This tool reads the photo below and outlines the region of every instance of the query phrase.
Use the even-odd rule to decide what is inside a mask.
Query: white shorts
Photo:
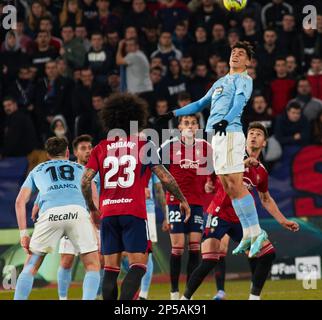
[[[68,254],[75,255],[75,256],[79,255],[79,252],[77,252],[74,246],[71,241],[67,236],[63,236],[60,241],[59,245],[59,249],[58,253],[61,254]],[[98,242],[99,244],[100,240],[100,232],[97,228],[96,230],[96,234]]]
[[[151,241],[155,243],[158,239],[157,238],[156,219],[156,215],[155,213],[151,213],[147,212],[148,229],[149,233],[149,237]]]
[[[217,175],[229,174],[234,173],[244,172],[245,141],[245,137],[243,132],[227,132],[226,135],[219,135],[219,133],[213,136],[212,140],[213,156],[214,168]]]
[[[54,252],[60,239],[65,235],[69,238],[75,249],[75,251],[81,254],[96,251],[98,250],[97,238],[93,226],[91,222],[89,213],[83,207],[76,205],[69,205],[67,206],[62,206],[49,209],[42,213],[35,224],[34,231],[30,243],[30,250],[34,253],[49,253]]]

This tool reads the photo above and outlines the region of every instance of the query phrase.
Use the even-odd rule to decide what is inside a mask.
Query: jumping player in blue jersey
[[[252,81],[251,77],[247,75],[247,67],[250,63],[253,53],[251,46],[246,42],[239,42],[232,47],[230,59],[230,70],[227,75],[217,80],[203,98],[184,107],[170,112],[160,117],[169,119],[199,112],[206,107],[210,106],[210,114],[206,128],[207,132],[215,132],[212,140],[214,168],[222,183],[226,192],[231,199],[234,208],[243,228],[243,238],[238,247],[232,252],[235,254],[249,250],[249,257],[253,257],[259,252],[263,242],[267,239],[267,235],[265,231],[260,228],[258,217],[254,201],[251,195],[243,183],[245,144],[245,137],[242,130],[241,117],[244,108],[251,96],[252,92]]]
[[[14,298],[16,300],[27,300],[31,291],[34,278],[46,254],[54,251],[59,241],[63,236],[67,236],[80,254],[86,270],[86,274],[83,283],[83,300],[95,300],[100,281],[100,266],[97,241],[94,228],[91,222],[91,218],[81,191],[81,180],[84,169],[82,165],[69,161],[69,151],[66,139],[53,137],[47,140],[45,147],[50,160],[39,165],[31,171],[23,184],[16,200],[16,212],[18,224],[20,230],[21,244],[28,255],[24,268],[18,278]],[[26,205],[30,199],[31,195],[39,191],[39,214],[31,240],[27,231],[26,214]]]

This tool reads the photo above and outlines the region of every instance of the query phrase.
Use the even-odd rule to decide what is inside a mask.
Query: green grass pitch
[[[292,280],[285,280],[273,281],[269,280],[265,285],[262,295],[262,300],[322,300],[322,280],[317,280],[316,289],[303,289],[302,281]],[[237,281],[234,280],[226,282],[226,291],[228,300],[248,300],[250,281]],[[167,283],[152,283],[150,291],[149,299],[154,300],[165,300],[169,299],[169,295],[170,285]],[[57,300],[57,288],[52,286],[33,290],[30,299],[35,300]],[[194,295],[194,300],[211,300],[215,291],[215,286],[213,282],[205,282],[202,285]],[[81,299],[81,285],[73,284],[69,291],[69,299]],[[0,290],[0,300],[13,299],[13,291]],[[184,289],[184,283],[181,283],[181,294]]]

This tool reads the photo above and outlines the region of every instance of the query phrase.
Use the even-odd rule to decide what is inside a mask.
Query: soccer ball
[[[245,8],[246,4],[247,4],[247,0],[223,0],[223,3],[225,7],[228,11],[239,11]]]

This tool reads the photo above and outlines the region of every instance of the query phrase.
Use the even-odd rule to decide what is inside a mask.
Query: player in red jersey
[[[193,270],[199,265],[200,251],[200,245],[203,229],[203,208],[205,192],[205,184],[208,176],[212,172],[212,168],[206,166],[212,165],[211,155],[212,155],[211,146],[203,139],[196,139],[196,133],[199,128],[199,117],[195,115],[179,117],[179,124],[180,136],[166,141],[159,150],[160,157],[163,163],[174,177],[187,200],[191,208],[191,217],[187,223],[182,222],[184,218],[180,216],[179,201],[174,195],[169,192],[166,193],[166,199],[168,207],[168,219],[170,226],[170,236],[172,248],[170,258],[171,300],[179,300],[179,281],[181,266],[181,258],[184,252],[185,240],[185,235],[187,235],[188,247],[189,254],[187,268],[187,282]],[[207,156],[211,158],[207,162]]]
[[[216,194],[208,209],[210,213],[207,220],[206,229],[204,233],[202,247],[202,263],[195,270],[191,276],[186,288],[183,299],[190,299],[193,293],[195,292],[209,272],[213,269],[219,260],[220,248],[220,241],[226,233],[236,242],[240,242],[243,235],[241,224],[235,212],[230,199],[224,190],[223,185],[218,181],[216,187]],[[246,171],[245,169],[243,180],[250,192],[257,189],[262,205],[284,228],[294,232],[299,230],[299,226],[296,222],[288,220],[280,211],[268,190],[268,174],[265,168],[258,160],[262,149],[265,147],[267,138],[267,130],[262,124],[254,122],[248,128],[246,147],[247,155],[245,162]],[[259,253],[254,257],[249,259],[252,275],[252,282],[250,300],[259,300],[261,291],[263,287],[275,256],[275,250],[272,244],[269,240],[265,240]]]
[[[101,251],[104,256],[105,266],[103,285],[103,300],[115,300],[118,296],[117,278],[120,270],[121,253],[125,252],[128,256],[130,268],[121,286],[120,300],[132,300],[140,287],[141,279],[145,273],[149,244],[145,198],[145,188],[152,169],[166,188],[179,199],[181,212],[185,215],[187,221],[190,216],[190,208],[178,185],[173,177],[160,162],[155,145],[139,136],[139,132],[145,127],[147,118],[147,105],[145,101],[132,94],[115,94],[110,96],[100,114],[101,121],[108,135],[106,140],[102,140],[93,150],[82,179],[82,191],[87,204],[94,217],[101,217]],[[99,172],[101,183],[99,205],[100,213],[93,203],[91,193],[91,181],[97,172]],[[133,132],[131,124],[137,124],[137,129]]]

